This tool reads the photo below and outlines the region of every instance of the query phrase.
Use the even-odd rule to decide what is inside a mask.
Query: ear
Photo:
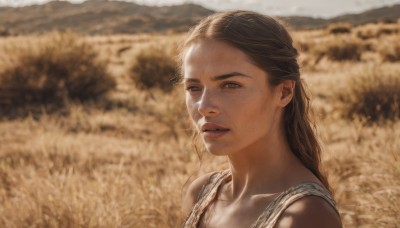
[[[279,106],[284,107],[288,104],[289,104],[293,97],[294,96],[295,82],[294,80],[283,80],[279,86],[279,96]]]

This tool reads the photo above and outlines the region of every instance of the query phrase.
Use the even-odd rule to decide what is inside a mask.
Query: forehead
[[[234,55],[238,57],[239,56],[245,59],[250,60],[250,58],[243,52],[240,49],[236,48],[229,44],[221,41],[215,40],[201,40],[191,44],[187,49],[185,56],[185,59],[198,60],[197,58],[202,59],[203,59],[205,54],[212,55],[212,57],[224,58],[228,58],[231,56],[227,54],[229,54]],[[207,59],[210,57],[208,55]]]
[[[232,72],[241,72],[245,71],[249,73],[252,71],[261,69],[254,65],[249,56],[240,50],[224,42],[212,40],[203,40],[191,44],[186,50],[183,60],[183,66],[185,78],[188,75],[192,75],[222,74]]]

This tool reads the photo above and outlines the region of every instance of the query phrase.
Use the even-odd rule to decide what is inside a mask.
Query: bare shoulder
[[[208,181],[211,175],[215,173],[216,172],[210,172],[199,177],[192,182],[189,186],[183,199],[182,207],[182,211],[183,215],[187,216],[188,215],[195,204],[202,188]]]
[[[341,220],[339,216],[331,205],[322,198],[317,196],[306,196],[296,201],[287,208],[283,213],[280,218],[275,227],[282,227],[301,228],[305,227],[312,228],[322,227],[327,228],[342,228]]]

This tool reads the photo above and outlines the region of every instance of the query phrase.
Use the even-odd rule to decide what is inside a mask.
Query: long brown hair
[[[285,107],[284,114],[284,123],[285,133],[289,144],[292,151],[302,163],[306,167],[321,181],[328,190],[331,190],[326,177],[322,174],[320,166],[321,160],[320,156],[321,152],[321,148],[315,133],[315,125],[310,116],[310,99],[306,92],[302,81],[300,75],[299,65],[297,61],[298,52],[293,45],[293,40],[284,26],[274,18],[250,11],[242,11],[228,11],[214,14],[205,18],[196,26],[192,28],[181,47],[181,60],[187,47],[194,42],[201,40],[216,40],[224,42],[246,53],[254,63],[269,74],[268,81],[271,86],[275,86],[279,84],[284,80],[291,80],[295,81],[295,88],[294,95],[290,103]]]

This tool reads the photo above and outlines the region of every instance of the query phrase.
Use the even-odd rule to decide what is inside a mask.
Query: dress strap
[[[317,196],[322,198],[326,200],[335,210],[339,214],[336,208],[336,204],[330,193],[326,189],[320,185],[316,183],[312,182],[307,182],[295,186],[290,188],[279,195],[268,205],[264,211],[259,217],[255,223],[250,228],[266,227],[270,228],[274,227],[280,216],[291,204],[303,197],[308,196]]]
[[[182,228],[195,228],[197,225],[205,209],[214,199],[218,191],[218,189],[221,184],[230,174],[230,170],[224,170],[226,171],[217,172],[213,173],[210,177],[207,183],[204,185],[199,194],[197,202],[192,209],[182,226]]]

